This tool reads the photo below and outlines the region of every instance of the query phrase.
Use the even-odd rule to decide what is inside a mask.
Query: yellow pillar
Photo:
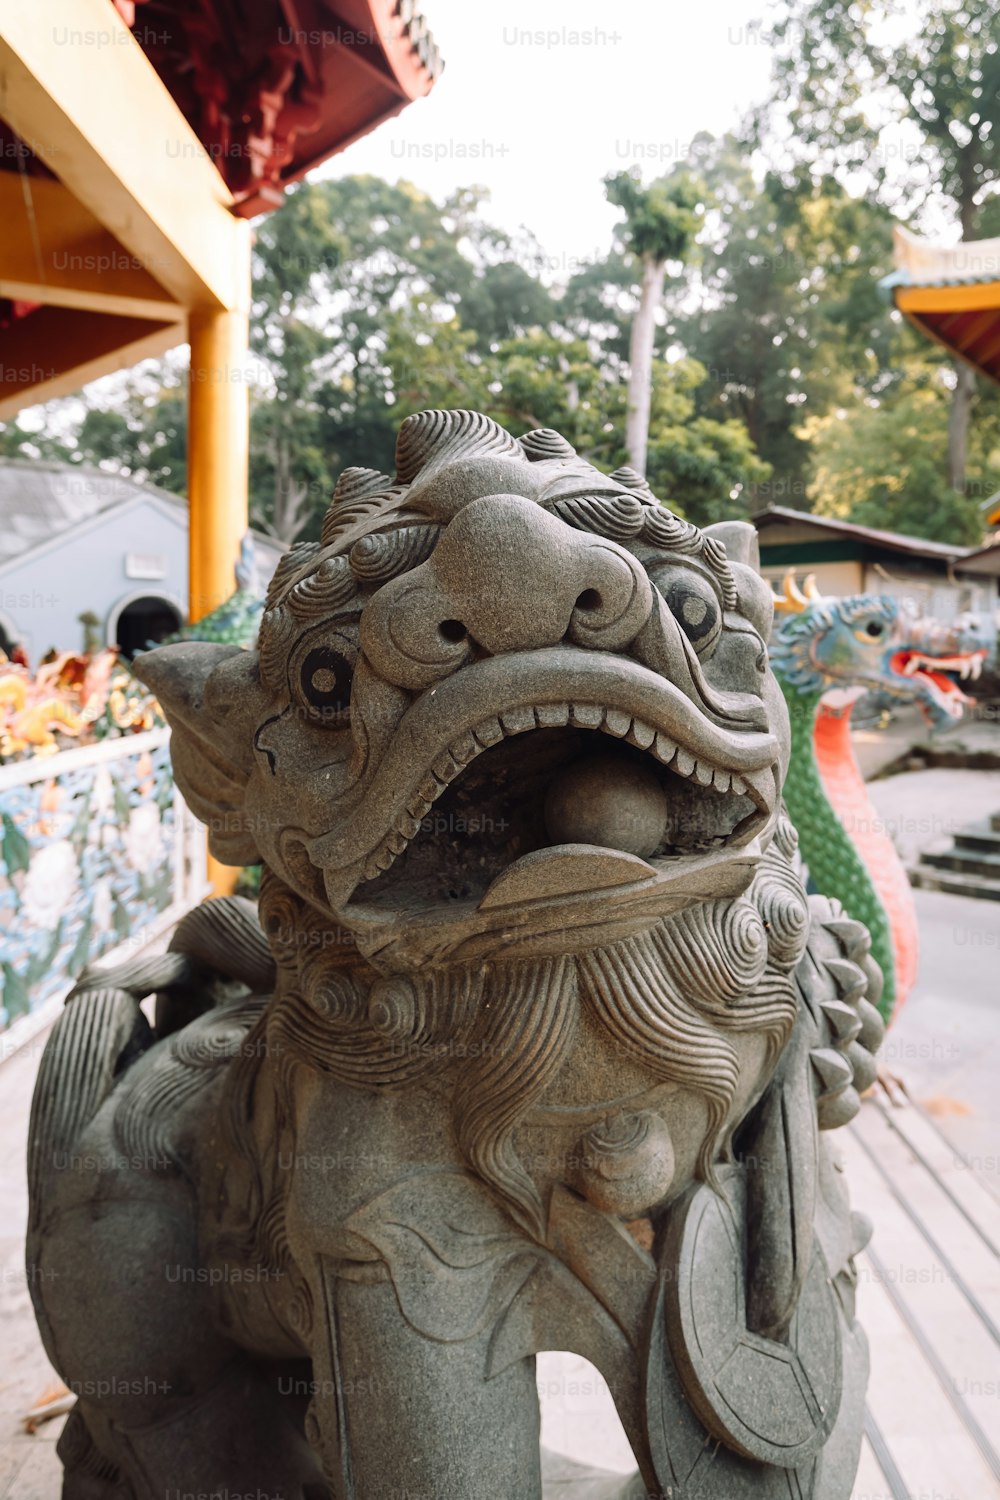
[[[205,308],[190,311],[188,323],[190,350],[188,460],[189,532],[189,618],[194,623],[231,596],[236,586],[234,574],[240,543],[248,524],[249,402],[248,380],[249,228],[247,224],[245,294],[240,307],[232,309]],[[217,896],[232,892],[238,871],[208,856],[208,875]]]
[[[193,623],[212,611],[231,595],[236,587],[234,575],[241,539],[248,526],[248,455],[249,419],[246,360],[248,327],[246,313],[230,311],[193,312],[189,317],[190,363],[188,461],[189,526],[189,618]]]

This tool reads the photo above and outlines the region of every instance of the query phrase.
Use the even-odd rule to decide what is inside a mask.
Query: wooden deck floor
[[[880,1102],[867,1102],[855,1124],[840,1135],[854,1206],[868,1213],[876,1224],[874,1239],[859,1260],[859,1312],[872,1348],[867,1431],[854,1500],[1000,1500],[1000,1205],[973,1162],[962,1158],[919,1107],[894,1109]]]

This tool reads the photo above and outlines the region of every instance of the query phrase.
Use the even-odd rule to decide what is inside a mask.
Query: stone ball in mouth
[[[556,776],[546,796],[544,814],[548,834],[556,843],[583,843],[633,854],[648,859],[664,840],[669,810],[668,799],[654,771],[642,764],[610,754],[597,754],[576,760]]]

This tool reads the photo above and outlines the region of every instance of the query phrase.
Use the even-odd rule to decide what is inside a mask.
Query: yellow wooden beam
[[[139,262],[60,182],[13,172],[0,172],[0,297],[156,320],[181,321],[185,312]]]
[[[232,197],[205,150],[109,0],[46,0],[41,8],[21,0],[0,0],[0,115],[174,300],[187,308],[238,306],[242,298],[240,246],[250,234],[249,224],[231,215]]]
[[[0,420],[8,420],[24,407],[75,392],[90,381],[158,355],[185,339],[184,323],[122,317],[69,308],[41,307],[0,333]]]
[[[1000,308],[1000,280],[985,282],[954,285],[915,287],[898,286],[894,291],[896,306],[905,313],[929,313],[962,312]]]

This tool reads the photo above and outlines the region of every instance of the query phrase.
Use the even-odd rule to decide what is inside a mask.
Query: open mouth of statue
[[[777,806],[776,743],[768,733],[725,730],[704,720],[698,708],[677,689],[631,661],[606,679],[600,701],[520,702],[457,728],[424,764],[424,770],[377,846],[368,853],[348,910],[439,909],[449,903],[485,910],[541,900],[575,897],[670,876],[674,881],[749,845],[771,820]],[[647,688],[648,718],[617,705],[629,699],[629,676]]]
[[[958,715],[969,700],[955,679],[976,680],[981,674],[987,652],[983,650],[946,656],[934,656],[913,650],[896,652],[891,659],[891,669],[902,677],[926,686],[953,714]]]

